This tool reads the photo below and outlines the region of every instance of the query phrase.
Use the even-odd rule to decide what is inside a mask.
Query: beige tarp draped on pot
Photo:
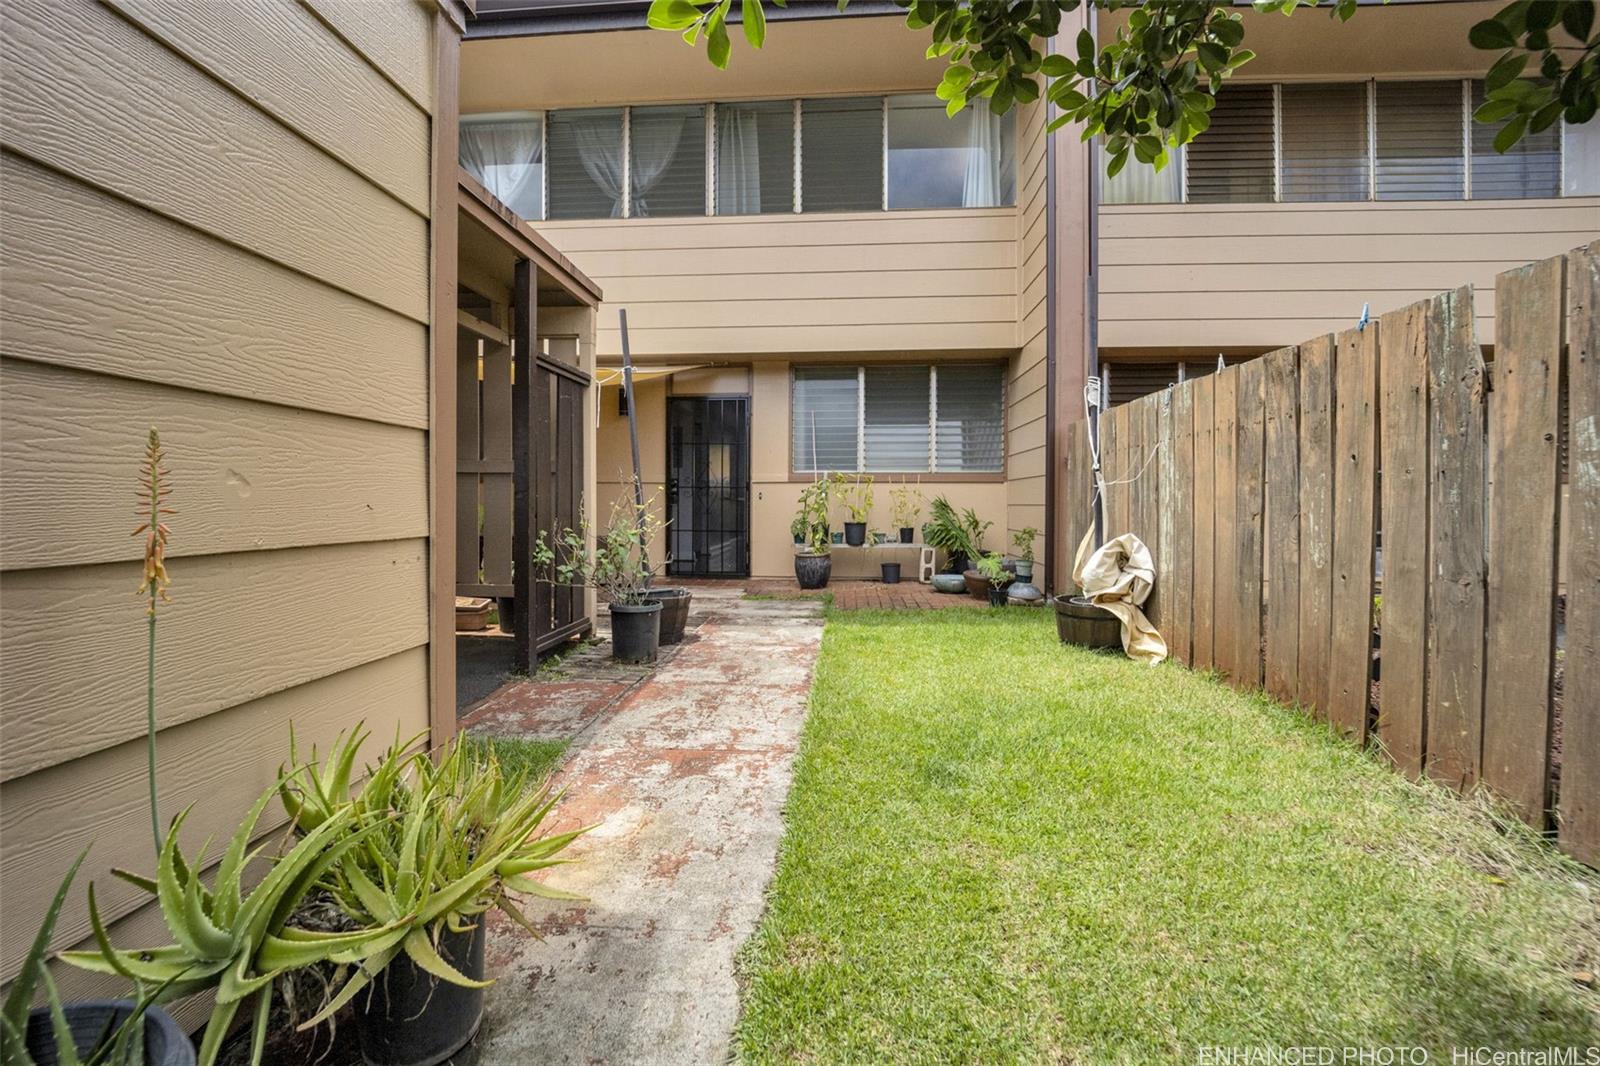
[[[1147,547],[1133,534],[1120,535],[1089,555],[1094,530],[1092,526],[1085,535],[1076,554],[1074,579],[1087,598],[1116,616],[1120,621],[1123,647],[1130,658],[1154,665],[1164,660],[1168,654],[1164,639],[1140,609],[1151,592],[1155,579],[1152,557]]]

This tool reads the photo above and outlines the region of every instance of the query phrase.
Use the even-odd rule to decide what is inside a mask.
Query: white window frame
[[[1368,187],[1364,200],[1347,202],[1378,202],[1376,186],[1377,112],[1377,76],[1361,80],[1366,86],[1366,115]],[[1462,201],[1473,201],[1472,180],[1472,138],[1473,128],[1472,85],[1475,78],[1463,77],[1460,81],[1462,124],[1461,139],[1464,172]],[[1273,196],[1271,201],[1232,201],[1238,203],[1267,202],[1283,203],[1283,122],[1282,89],[1286,82],[1271,82],[1273,93]],[[1566,196],[1567,150],[1564,118],[1557,122],[1558,199]],[[1185,157],[1180,183],[1180,202],[1189,203],[1188,170]],[[1385,82],[1451,80],[1437,76],[1383,78]],[[1355,79],[1307,79],[1302,83],[1318,85],[1355,83]],[[1387,203],[1432,202],[1396,200]]]
[[[941,471],[938,467],[938,363],[876,363],[856,365],[856,462],[854,470],[820,471],[800,468],[794,451],[792,426],[790,433],[790,474],[808,476],[831,472],[891,476],[938,476],[959,480],[966,476],[978,481],[1005,475],[1006,457],[1003,443],[999,469],[991,471]],[[928,465],[926,470],[895,470],[867,471],[865,399],[866,371],[869,366],[910,366],[928,370],[928,430],[927,443]],[[1003,372],[1000,381],[1000,434],[1004,442],[1007,426],[1009,380]],[[828,364],[800,364],[792,368],[790,380],[789,413],[792,421],[795,413],[795,376],[801,370],[830,368]],[[981,365],[1004,366],[998,363],[987,363],[980,360]]]

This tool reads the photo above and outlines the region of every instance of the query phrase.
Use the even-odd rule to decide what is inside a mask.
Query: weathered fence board
[[[1213,448],[1215,468],[1214,519],[1214,574],[1216,623],[1213,634],[1213,655],[1219,671],[1231,674],[1238,662],[1237,648],[1242,627],[1237,593],[1238,565],[1237,425],[1239,370],[1237,366],[1215,373]]]
[[[1191,628],[1192,647],[1190,665],[1197,669],[1212,669],[1215,665],[1214,639],[1216,606],[1215,599],[1215,494],[1214,427],[1215,376],[1205,376],[1193,385],[1191,417],[1194,429],[1193,463],[1192,526],[1193,580],[1191,584],[1192,623]]]
[[[1600,865],[1600,241],[1568,257],[1568,394],[1569,412],[1567,529],[1566,638],[1564,669],[1562,756],[1559,796],[1559,839],[1566,850],[1589,865]]]
[[[1444,296],[1443,346],[1430,352],[1429,506],[1430,568],[1428,643],[1427,774],[1452,788],[1463,789],[1478,781],[1481,756],[1485,582],[1485,371],[1473,330],[1473,293],[1465,286]]]
[[[1383,579],[1380,630],[1382,664],[1378,735],[1392,761],[1413,779],[1421,773],[1424,736],[1428,570],[1428,352],[1443,345],[1443,300],[1436,297],[1381,316],[1380,453]]]
[[[1193,382],[1186,382],[1173,389],[1168,409],[1167,458],[1162,474],[1164,512],[1170,524],[1162,526],[1163,554],[1167,565],[1166,636],[1171,656],[1186,664],[1192,662],[1194,539],[1193,498],[1194,449],[1193,418]]]
[[[1483,715],[1483,780],[1531,823],[1542,826],[1549,798],[1556,575],[1560,375],[1564,304],[1564,259],[1553,258],[1502,274],[1497,278],[1493,400],[1488,409],[1489,528],[1486,663]]]
[[[1304,343],[1300,350],[1300,599],[1301,609],[1298,646],[1297,700],[1316,711],[1318,718],[1325,718],[1331,633],[1333,461],[1333,337],[1327,334]]]
[[[1380,327],[1371,323],[1363,330],[1349,330],[1337,336],[1335,362],[1335,438],[1332,613],[1327,718],[1343,735],[1359,743],[1365,743],[1370,702],[1371,648],[1376,520],[1377,428],[1377,387]]]
[[[1161,550],[1161,515],[1160,502],[1161,480],[1161,403],[1167,392],[1163,390],[1140,399],[1140,410],[1142,454],[1139,459],[1139,474],[1141,517],[1139,524],[1139,535],[1151,553],[1153,563],[1159,558]],[[1162,584],[1157,567],[1158,579],[1154,584],[1144,606],[1146,614],[1157,628],[1164,623]]]
[[[1264,543],[1267,573],[1265,585],[1265,689],[1277,699],[1292,704],[1297,696],[1299,601],[1299,526],[1298,351],[1291,346],[1263,356],[1265,420],[1265,487],[1266,533]]]
[[[1262,681],[1262,634],[1264,551],[1263,547],[1265,427],[1264,422],[1264,363],[1259,359],[1240,364],[1237,373],[1235,460],[1235,497],[1234,586],[1236,630],[1229,676],[1234,686],[1246,690],[1260,688]]]

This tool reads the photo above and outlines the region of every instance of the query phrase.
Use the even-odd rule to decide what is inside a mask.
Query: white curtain
[[[580,162],[591,180],[612,202],[611,217],[617,218],[623,215],[623,178],[622,139],[619,132],[615,114],[594,117],[576,115],[572,120],[573,137],[578,148]]]
[[[755,214],[761,211],[759,132],[756,111],[737,105],[719,105],[716,112],[718,141],[717,154],[717,213],[722,214]]]
[[[962,194],[962,207],[997,207],[1009,202],[1010,184],[1014,180],[1011,147],[1004,136],[1006,116],[995,115],[988,107],[986,101],[978,100],[968,107],[967,159]]]
[[[542,118],[537,115],[522,119],[481,122],[463,121],[460,128],[460,160],[463,166],[498,199],[524,218],[537,219],[542,213]]]
[[[632,160],[632,193],[631,214],[635,217],[649,217],[647,197],[674,158],[684,130],[685,117],[682,113],[666,114],[635,110],[630,119],[629,136]]]
[[[1182,198],[1183,147],[1173,148],[1169,146],[1167,166],[1159,172],[1151,165],[1138,161],[1131,154],[1119,174],[1111,178],[1105,177],[1105,169],[1110,157],[1103,151],[1096,151],[1095,163],[1101,183],[1101,202],[1107,204],[1147,204],[1180,202]]]

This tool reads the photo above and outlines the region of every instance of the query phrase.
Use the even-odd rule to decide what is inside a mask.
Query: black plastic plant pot
[[[611,619],[613,658],[619,661],[631,663],[652,663],[656,661],[661,639],[663,603],[656,599],[640,605],[611,604],[609,608]]]
[[[964,552],[954,551],[949,553],[945,573],[963,574],[968,568],[969,560]]]
[[[988,590],[987,594],[989,606],[996,608],[1004,608],[1007,604],[1007,590],[1004,586],[998,587],[991,585]]]
[[[797,553],[795,557],[795,569],[796,579],[801,589],[812,590],[826,588],[831,572],[831,555],[826,553]]]
[[[901,544],[910,544],[914,542],[915,531],[914,527],[899,527],[899,539]]]
[[[650,598],[658,600],[662,603],[659,642],[662,646],[675,644],[681,641],[684,635],[692,596],[690,589],[682,587],[649,588],[648,593]]]
[[[901,577],[901,564],[897,562],[893,563],[881,563],[882,581],[885,584],[896,584],[900,583]]]
[[[479,1029],[484,1011],[484,990],[447,982],[421,969],[403,952],[395,957],[370,984],[367,995],[358,999],[356,1029],[363,1059],[367,1066],[434,1066],[447,1061],[471,1041]],[[436,946],[442,958],[470,979],[484,979],[485,924],[479,915],[473,928],[453,933],[446,926]]]
[[[63,1008],[78,1055],[86,1059],[101,1041],[114,1035],[135,1009],[137,1004],[130,1000],[95,1000],[65,1003]],[[168,1013],[158,1007],[149,1007],[143,1017],[145,1066],[194,1066],[196,1059],[194,1047],[185,1032]],[[37,1066],[55,1066],[59,1062],[49,1007],[38,1007],[30,1011],[25,1040],[28,1053]]]
[[[866,522],[846,522],[844,525],[845,543],[850,546],[860,547],[865,543],[866,535]]]

